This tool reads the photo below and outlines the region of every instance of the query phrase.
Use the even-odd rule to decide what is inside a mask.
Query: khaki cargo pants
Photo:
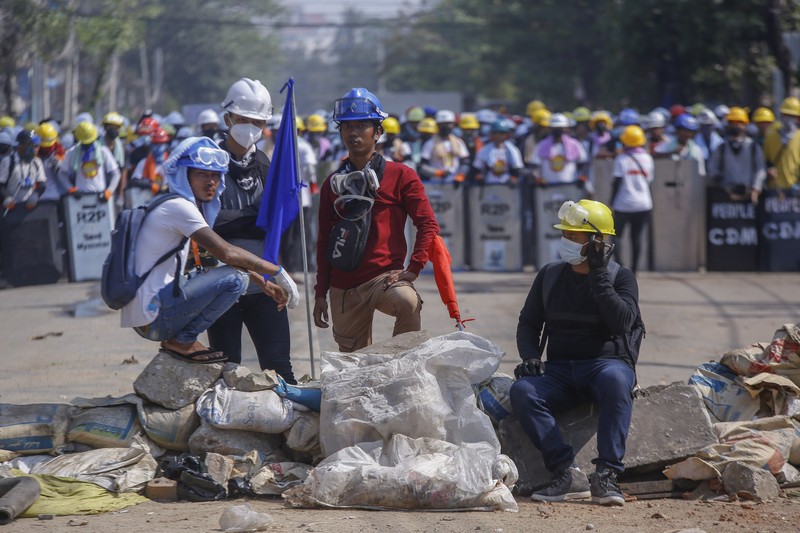
[[[386,272],[355,288],[347,290],[330,287],[330,307],[334,339],[342,352],[351,352],[372,344],[372,334],[373,314],[376,309],[385,314],[395,317],[393,336],[412,331],[419,331],[421,327],[421,315],[422,300],[411,282],[404,281],[398,282],[386,290],[383,289],[383,281],[391,272]]]

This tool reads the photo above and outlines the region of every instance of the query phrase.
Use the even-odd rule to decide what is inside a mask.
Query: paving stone
[[[212,386],[221,377],[224,365],[220,363],[206,364],[194,364],[181,361],[163,352],[159,352],[136,379],[133,386],[136,393],[152,402],[168,409],[178,409],[195,402],[204,391]]]
[[[710,417],[697,390],[686,384],[677,382],[666,386],[656,386],[644,389],[644,395],[635,400],[625,456],[626,474],[634,474],[652,472],[691,456],[703,447],[717,442]],[[498,433],[503,452],[511,457],[518,467],[520,476],[516,490],[521,495],[527,495],[537,488],[547,484],[552,477],[544,466],[541,455],[530,441],[515,417],[511,416],[500,422]],[[594,471],[594,466],[591,462],[597,455],[596,431],[597,427],[597,409],[587,402],[555,417],[567,443],[571,444],[576,451],[576,461],[581,469],[588,474]]]

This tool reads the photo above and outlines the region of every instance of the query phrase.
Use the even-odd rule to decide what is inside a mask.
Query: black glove
[[[586,253],[588,266],[592,270],[606,268],[613,252],[614,246],[612,245],[606,246],[603,241],[593,236],[587,244]]]
[[[537,358],[529,358],[521,363],[515,368],[514,373],[516,379],[520,379],[522,377],[532,377],[544,375],[544,362]]]

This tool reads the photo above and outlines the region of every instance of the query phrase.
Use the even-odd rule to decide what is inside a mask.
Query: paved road
[[[68,401],[75,396],[99,397],[132,392],[132,382],[157,350],[156,344],[141,339],[133,331],[120,329],[118,314],[107,310],[99,300],[97,283],[64,283],[0,291],[0,346],[0,403],[27,403]],[[769,340],[781,324],[800,322],[800,274],[752,273],[642,273],[640,279],[641,306],[648,333],[643,345],[638,369],[639,383],[644,386],[687,379],[698,364],[716,358],[730,349]],[[499,370],[511,374],[518,359],[514,341],[517,318],[534,276],[533,272],[507,274],[468,272],[454,275],[462,316],[477,318],[468,324],[468,330],[496,342],[508,352]],[[453,331],[454,326],[438,296],[431,276],[424,276],[416,282],[424,300],[423,327],[437,335]],[[311,371],[308,342],[305,302],[291,312],[293,359],[298,376]],[[315,351],[336,349],[329,331],[312,328]],[[391,334],[391,321],[385,316],[375,320],[374,340],[382,340]],[[257,370],[256,355],[246,335],[244,365]],[[315,356],[318,374],[319,355]]]

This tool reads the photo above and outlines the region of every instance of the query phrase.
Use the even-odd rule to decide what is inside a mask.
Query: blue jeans
[[[598,469],[611,468],[619,473],[624,470],[623,457],[632,411],[632,392],[635,382],[635,374],[629,365],[618,359],[592,359],[571,361],[547,361],[544,375],[536,377],[523,377],[513,384],[509,395],[514,413],[534,445],[541,451],[546,468],[554,473],[566,469],[574,462],[575,453],[572,447],[565,442],[553,415],[590,400],[597,406],[599,417],[597,435],[598,457],[592,461]]]
[[[134,328],[142,337],[155,341],[165,341],[173,339],[180,343],[191,343],[233,305],[247,289],[249,279],[248,274],[229,266],[224,266],[195,275],[190,279],[180,278],[180,294],[176,297],[173,291],[173,282],[166,286],[157,295],[160,305],[158,314],[155,320],[147,326],[140,328]]]

